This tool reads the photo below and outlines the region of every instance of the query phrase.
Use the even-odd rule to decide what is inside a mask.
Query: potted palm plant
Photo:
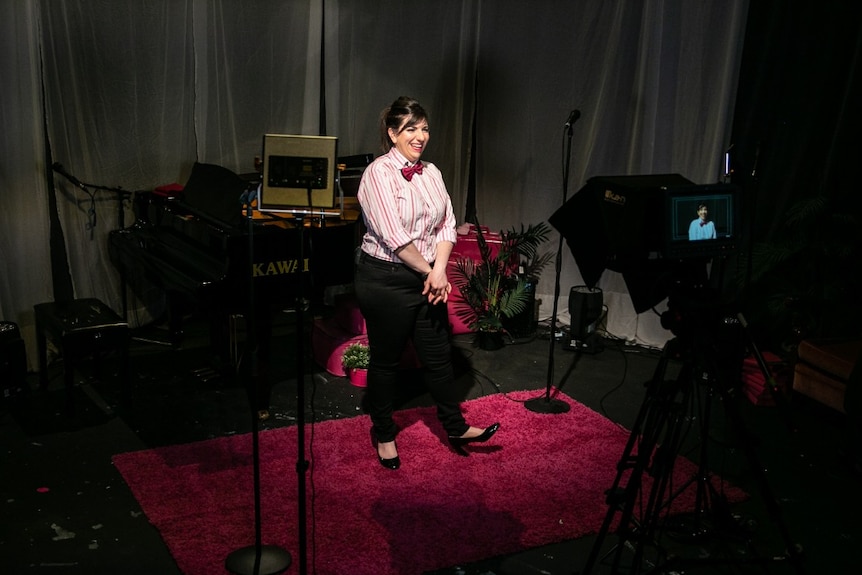
[[[485,239],[481,229],[477,226],[478,260],[464,257],[456,258],[453,273],[453,283],[458,289],[462,298],[454,303],[454,313],[476,334],[476,345],[483,349],[500,349],[505,343],[505,320],[524,312],[534,300],[536,283],[542,270],[551,261],[552,253],[538,253],[538,248],[548,239],[549,227],[543,223],[501,232],[501,245],[495,253]]]
[[[356,342],[346,347],[342,356],[342,365],[345,369],[350,383],[358,387],[367,387],[367,371],[370,360],[370,348],[366,343],[360,342]]]

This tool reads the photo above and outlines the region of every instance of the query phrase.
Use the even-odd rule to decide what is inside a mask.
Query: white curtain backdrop
[[[41,86],[39,53],[40,31],[36,2],[0,2],[0,87],[0,320],[17,322],[26,339],[28,355],[35,359],[35,348],[33,344],[33,305],[51,299],[48,203],[48,191],[44,147],[44,129],[41,110]]]
[[[107,255],[107,233],[118,224],[116,194],[97,187],[143,190],[174,182],[184,183],[194,161],[219,164],[240,173],[251,172],[265,132],[337,136],[339,155],[378,152],[378,112],[400,94],[417,97],[430,113],[432,139],[425,157],[443,170],[459,219],[465,216],[470,159],[476,157],[476,204],[479,221],[494,231],[547,220],[563,202],[564,122],[573,108],[582,112],[573,132],[569,198],[592,176],[679,173],[698,184],[717,181],[729,136],[748,0],[667,1],[585,0],[441,0],[407,3],[397,0],[24,0],[0,3],[2,41],[0,97],[0,318],[22,326],[33,367],[32,305],[52,299],[49,196],[55,194],[75,297],[97,297],[120,310],[120,281]],[[669,337],[654,313],[635,314],[620,276],[607,270],[600,283],[609,309],[608,330],[616,336],[658,347]],[[564,321],[568,289],[583,282],[571,253],[564,247],[559,320]],[[538,283],[543,315],[550,316],[555,278],[552,265]],[[89,194],[56,174],[50,188],[52,161],[88,185]],[[137,308],[129,320],[142,323],[149,317]],[[476,120],[476,147],[471,146],[471,127]],[[131,224],[130,205],[125,205],[124,223]],[[547,247],[556,250],[556,236]]]
[[[572,108],[583,113],[574,128],[568,198],[594,176],[678,173],[699,184],[718,181],[722,156],[728,145],[747,3],[741,2],[560,2],[504,2],[505,9],[483,9],[479,61],[477,203],[481,222],[494,230],[548,219],[563,202],[564,124]],[[656,313],[636,314],[621,275],[607,270],[599,281],[609,313],[607,328],[614,335],[650,345],[661,346],[671,334],[661,327]],[[568,289],[584,283],[568,247],[564,247],[559,308],[566,324]],[[551,314],[555,271],[549,267],[538,285],[544,313]]]

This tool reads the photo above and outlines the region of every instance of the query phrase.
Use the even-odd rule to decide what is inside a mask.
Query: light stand
[[[558,301],[560,293],[560,281],[562,261],[562,253],[564,237],[561,232],[556,254],[555,267],[555,284],[552,316],[549,334],[549,351],[546,390],[544,397],[535,398],[525,402],[526,408],[533,412],[556,414],[568,412],[570,408],[566,402],[556,398],[551,398],[551,389],[554,377],[554,353],[556,341],[557,318],[558,312]],[[580,116],[579,110],[573,110],[570,114],[568,120],[565,125],[567,142],[563,178],[563,206],[567,200],[573,129],[572,125]]]
[[[296,136],[272,134],[264,134],[263,168],[258,206],[260,211],[291,213],[294,217],[299,245],[297,274],[299,283],[295,304],[296,326],[297,432],[298,516],[299,574],[307,573],[307,548],[306,473],[310,465],[305,456],[305,392],[304,313],[306,304],[304,276],[306,272],[305,257],[304,215],[314,216],[316,208],[319,208],[320,224],[324,228],[326,215],[341,216],[341,211],[333,211],[334,195],[338,180],[335,162],[336,158],[336,138],[325,136]],[[317,207],[313,195],[315,190],[324,197]],[[344,210],[342,200],[340,210]]]
[[[291,555],[286,550],[274,545],[262,545],[261,540],[261,504],[260,481],[259,425],[257,382],[258,370],[258,355],[255,320],[253,269],[251,269],[248,278],[247,340],[246,344],[250,362],[248,379],[250,408],[252,423],[252,443],[255,532],[255,544],[237,549],[230,553],[225,560],[225,568],[230,572],[237,575],[273,575],[285,571],[291,564]],[[248,255],[250,268],[254,266],[254,232],[252,200],[256,188],[251,187],[241,196],[241,203],[246,207],[248,227]]]
[[[300,275],[299,276],[300,287],[295,306],[296,322],[296,367],[297,389],[297,440],[298,444],[296,469],[298,476],[298,526],[299,548],[299,574],[303,575],[307,574],[307,523],[306,500],[306,472],[310,464],[305,458],[305,392],[304,349],[303,340],[305,293],[302,272],[304,268],[304,217],[302,213],[295,213],[298,230]],[[309,204],[311,196],[311,191],[309,187]]]

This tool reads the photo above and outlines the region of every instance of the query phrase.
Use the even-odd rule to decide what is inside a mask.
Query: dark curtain
[[[743,186],[746,201],[744,214],[751,237],[739,262],[739,284],[746,309],[763,335],[785,344],[801,337],[859,335],[862,316],[858,302],[860,241],[859,229],[862,200],[858,190],[859,133],[862,96],[862,17],[853,3],[758,0],[750,3],[733,126],[733,182]]]

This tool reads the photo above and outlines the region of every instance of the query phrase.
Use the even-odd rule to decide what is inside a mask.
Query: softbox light
[[[694,185],[691,181],[678,174],[593,177],[569,200],[549,218],[549,222],[565,239],[575,259],[587,287],[595,287],[605,269],[622,273],[637,314],[646,311],[667,297],[667,287],[664,280],[668,275],[665,261],[650,259],[650,253],[661,251],[663,244],[663,211],[665,190],[670,187]]]

